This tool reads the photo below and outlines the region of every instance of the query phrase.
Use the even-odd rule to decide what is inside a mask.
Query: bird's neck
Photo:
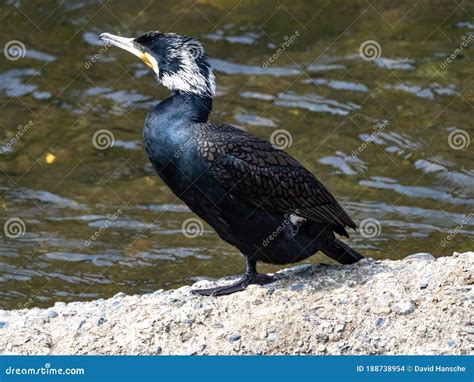
[[[212,96],[196,94],[177,91],[173,91],[169,98],[162,102],[162,106],[167,109],[167,111],[176,115],[179,119],[191,121],[197,123],[203,123],[208,121],[208,118],[212,108]]]
[[[199,124],[207,122],[212,106],[212,98],[177,92],[173,92],[171,96],[158,104],[149,112],[145,121],[144,130],[144,134],[145,146],[149,156],[156,159],[162,156],[166,159],[172,157],[176,147],[180,147],[193,133],[194,128]]]
[[[177,155],[188,148],[190,140],[194,133],[194,129],[201,124],[207,122],[212,105],[212,98],[174,92],[171,96],[158,104],[149,112],[145,121],[143,134],[146,151],[150,159],[156,168],[161,168],[165,167],[174,160],[181,157],[181,154]],[[159,175],[165,176],[163,172]]]

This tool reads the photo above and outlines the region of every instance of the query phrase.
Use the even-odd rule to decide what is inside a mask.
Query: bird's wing
[[[344,227],[356,228],[355,224],[329,191],[307,170],[296,160],[288,154],[275,148],[268,142],[231,126],[207,123],[202,125],[197,136],[197,144],[199,155],[206,161],[213,176],[224,189],[250,204],[266,210],[297,215],[312,221],[323,223],[337,227],[341,227],[344,234]]]

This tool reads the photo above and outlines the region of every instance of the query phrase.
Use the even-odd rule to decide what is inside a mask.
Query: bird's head
[[[215,81],[213,73],[202,45],[196,39],[171,33],[149,32],[136,38],[127,38],[103,32],[100,37],[106,44],[119,47],[137,56],[150,68],[154,71],[159,82],[164,86],[173,91],[211,97],[215,94]]]

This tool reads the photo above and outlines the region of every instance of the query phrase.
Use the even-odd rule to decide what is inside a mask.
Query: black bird
[[[221,239],[238,248],[246,260],[245,275],[230,286],[193,291],[202,295],[224,295],[243,290],[250,284],[266,284],[275,280],[272,276],[257,273],[256,266],[257,261],[274,264],[285,264],[301,261],[320,251],[342,264],[351,264],[363,258],[359,253],[335,237],[335,233],[348,237],[345,227],[356,229],[356,225],[328,190],[300,163],[288,154],[274,147],[268,142],[232,126],[208,121],[215,89],[215,79],[202,45],[193,38],[170,33],[149,32],[134,39],[103,33],[100,38],[108,44],[117,46],[137,56],[155,72],[158,82],[171,91],[171,96],[154,107],[146,117],[144,128],[144,141],[147,154],[156,172],[177,196],[185,202],[191,210],[213,227]]]

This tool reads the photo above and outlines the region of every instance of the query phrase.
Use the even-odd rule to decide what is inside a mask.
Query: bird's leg
[[[243,277],[233,284],[226,286],[219,287],[207,289],[202,289],[192,290],[192,293],[200,295],[209,296],[217,296],[226,295],[241,291],[245,289],[248,285],[253,284],[264,285],[275,281],[277,279],[275,277],[264,274],[257,273],[256,268],[256,261],[246,257],[246,268]]]

